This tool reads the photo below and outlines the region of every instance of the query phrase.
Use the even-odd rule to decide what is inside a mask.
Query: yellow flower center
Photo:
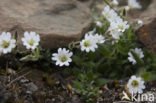
[[[63,62],[67,61],[67,57],[65,56],[61,56],[60,59],[61,62]]]
[[[89,47],[90,46],[90,42],[86,40],[84,43],[84,45],[85,47]]]
[[[4,48],[8,48],[10,44],[10,42],[3,40],[2,45],[0,45]]]
[[[119,29],[123,30],[125,28],[123,26],[119,26]]]
[[[109,16],[109,12],[106,12],[105,15],[106,17]]]
[[[30,39],[28,42],[29,45],[32,46],[33,46],[35,42],[34,39]]]
[[[131,84],[133,87],[137,87],[139,84],[137,80],[133,80]]]

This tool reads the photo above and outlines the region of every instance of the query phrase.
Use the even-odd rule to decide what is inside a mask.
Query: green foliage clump
[[[95,83],[94,78],[95,80],[95,75],[90,72],[90,73],[79,74],[78,76],[78,80],[74,81],[74,85],[76,93],[80,95],[81,95],[82,99],[83,99],[87,102],[85,103],[95,103],[96,99],[96,97],[99,93],[99,88],[94,85]]]
[[[97,95],[98,97],[98,87],[114,80],[124,79],[128,78],[133,75],[137,75],[142,77],[145,81],[154,80],[156,79],[156,58],[154,54],[146,50],[145,46],[138,41],[137,37],[134,32],[132,26],[124,32],[124,35],[120,36],[120,40],[117,42],[112,43],[113,39],[112,38],[107,31],[109,27],[109,22],[107,21],[102,17],[101,17],[97,19],[102,23],[102,27],[98,27],[94,25],[91,30],[93,30],[93,28],[96,28],[95,34],[97,33],[105,36],[105,40],[106,40],[104,44],[99,44],[98,47],[95,52],[90,52],[88,53],[80,51],[80,49],[73,49],[75,50],[75,54],[72,58],[73,62],[73,66],[70,69],[74,75],[76,79],[74,82],[75,90],[84,100],[85,98],[87,103],[92,103],[92,102]],[[137,64],[133,65],[132,63],[128,61],[128,54],[131,50],[137,48],[142,48],[144,56],[144,58],[140,59],[136,53],[132,52],[133,55],[137,63]],[[91,78],[88,80],[89,77],[93,77]],[[88,74],[90,75],[88,78]],[[75,75],[78,74],[80,75]]]

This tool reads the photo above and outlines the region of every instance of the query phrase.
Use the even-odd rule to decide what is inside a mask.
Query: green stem
[[[104,0],[105,3],[110,6],[110,8],[114,10],[122,19],[124,19],[112,6],[107,0]]]
[[[117,48],[114,48],[113,52],[111,54],[111,58],[116,52]]]
[[[105,3],[111,7],[111,4],[106,0],[104,0]]]
[[[69,44],[68,48],[71,50],[77,46],[75,45],[77,45],[81,42],[79,41],[75,42],[73,42]]]

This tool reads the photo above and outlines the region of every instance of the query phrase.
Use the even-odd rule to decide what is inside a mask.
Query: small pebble
[[[21,79],[20,82],[23,83],[29,82],[29,80],[27,79]]]
[[[32,94],[32,92],[30,91],[26,91],[27,94]]]

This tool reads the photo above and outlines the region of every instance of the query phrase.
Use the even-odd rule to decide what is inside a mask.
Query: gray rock
[[[27,87],[28,91],[30,91],[34,92],[38,90],[38,87],[32,82],[29,83],[24,85]]]
[[[10,80],[8,76],[4,76],[0,75],[0,82],[4,84],[9,82]]]
[[[137,30],[137,34],[139,38],[139,39],[148,49],[149,50],[150,50],[156,54],[156,34],[155,36],[156,30],[156,23],[155,25],[156,19],[156,7],[155,9],[156,5],[156,0],[153,0],[153,1],[149,7],[141,14],[140,14],[139,18],[143,20],[144,26],[140,28]]]
[[[27,94],[32,94],[32,92],[30,91],[26,91]]]
[[[46,98],[45,103],[51,103],[54,102],[50,99],[47,99]]]
[[[26,83],[30,81],[27,79],[21,79],[20,82],[22,83]]]
[[[0,92],[4,90],[5,89],[3,85],[0,83]]]
[[[0,97],[0,103],[7,103],[7,102],[11,95],[10,93],[3,93],[5,94],[1,94]]]
[[[81,102],[80,98],[76,95],[74,95],[74,97],[73,95],[70,103],[81,103]]]
[[[21,48],[22,43],[20,39],[23,35],[24,30],[25,31],[34,31],[41,35],[41,44],[46,48],[54,48],[66,45],[73,41],[79,40],[82,36],[84,33],[89,27],[92,22],[92,18],[89,7],[86,4],[76,0],[23,0],[0,0],[0,28],[0,32],[5,31],[10,31],[13,35],[16,32],[19,38],[18,45],[19,43],[19,48]]]

